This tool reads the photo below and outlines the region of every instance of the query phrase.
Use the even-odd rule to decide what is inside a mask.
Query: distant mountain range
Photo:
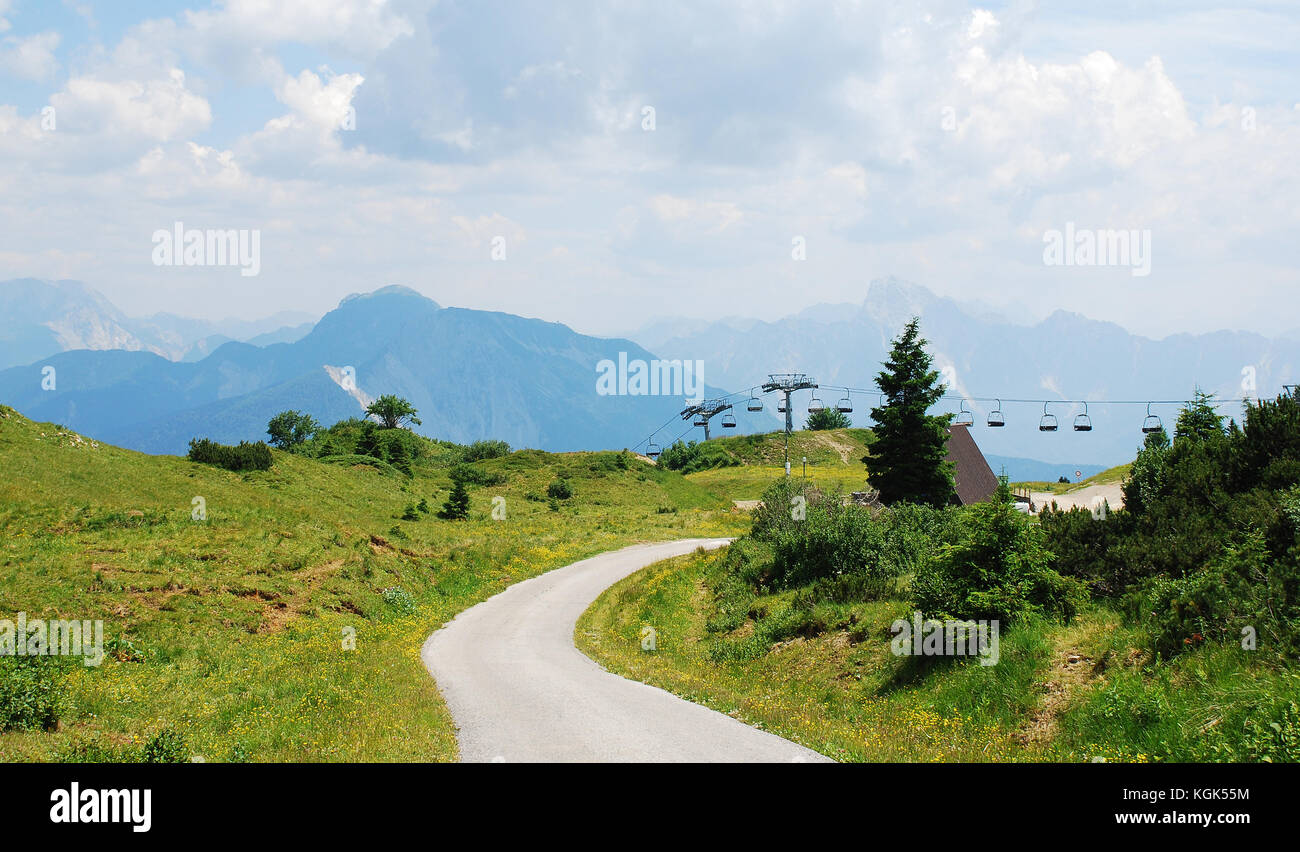
[[[325,423],[360,414],[366,401],[385,392],[406,396],[420,409],[423,434],[459,441],[499,437],[518,447],[560,450],[632,447],[663,424],[655,439],[664,446],[680,435],[703,437],[676,418],[682,396],[602,396],[595,391],[596,365],[605,358],[701,360],[709,397],[756,388],[771,371],[803,371],[824,384],[817,394],[829,406],[846,394],[828,385],[871,388],[893,338],[911,316],[919,316],[937,369],[948,368],[952,396],[1003,397],[1004,429],[984,426],[994,402],[973,400],[974,437],[997,471],[1003,464],[1015,481],[1085,474],[1133,459],[1146,406],[1103,404],[1099,401],[1186,400],[1196,385],[1220,395],[1223,413],[1237,417],[1250,380],[1259,396],[1274,395],[1300,373],[1300,335],[1269,339],[1240,331],[1174,336],[1157,341],[1130,334],[1118,326],[1061,311],[1034,325],[1015,324],[983,308],[939,297],[924,288],[890,278],[871,282],[862,304],[816,305],[775,323],[734,317],[715,321],[656,319],[625,340],[580,335],[564,325],[493,312],[443,307],[407,288],[391,287],[348,298],[315,324],[285,313],[258,322],[193,320],[166,314],[132,320],[83,283],[24,279],[0,284],[0,399],[37,419],[59,422],[100,439],[141,451],[180,453],[195,435],[226,441],[262,438],[269,416],[288,407],[306,411]],[[1038,431],[1043,400],[1090,399],[1091,432],[1074,432],[1070,425],[1082,406],[1049,405],[1062,426],[1055,434]],[[734,411],[741,433],[778,428],[772,396],[760,414],[746,412],[742,395]],[[868,426],[875,393],[851,392],[854,424]],[[1178,405],[1156,405],[1151,409],[1171,427]],[[802,426],[811,392],[796,396],[796,424]],[[42,388],[42,368],[55,367],[55,390]]]
[[[871,282],[863,304],[819,305],[778,321],[741,324],[733,319],[703,326],[687,320],[676,335],[667,321],[658,321],[648,332],[657,351],[672,351],[674,357],[703,359],[710,381],[736,391],[758,386],[769,372],[796,371],[808,373],[822,384],[872,388],[892,340],[912,316],[918,316],[937,369],[950,368],[951,396],[1001,397],[1006,427],[985,427],[993,401],[970,402],[976,424],[971,434],[986,454],[1022,460],[1039,459],[1074,470],[1091,465],[1110,466],[1130,461],[1141,442],[1145,405],[1089,405],[1092,432],[1076,432],[1070,427],[1084,406],[1059,404],[1047,407],[1061,425],[1056,433],[1038,431],[1044,404],[1012,400],[1109,400],[1138,402],[1189,399],[1197,386],[1220,395],[1221,413],[1240,419],[1242,396],[1274,396],[1300,376],[1300,340],[1226,331],[1197,335],[1179,334],[1158,341],[1134,335],[1116,325],[1061,311],[1034,325],[1016,325],[987,311],[942,298],[922,287],[889,278]],[[875,393],[851,394],[854,425],[870,426],[869,409],[879,402]],[[1178,405],[1156,405],[1151,409],[1171,430]],[[817,396],[831,406],[842,393],[824,387]],[[798,394],[795,411],[801,415],[812,394]],[[951,400],[944,409],[956,413],[962,403]],[[638,331],[630,337],[644,343]]]
[[[367,401],[387,392],[405,397],[419,409],[422,434],[460,442],[489,438],[504,439],[516,447],[568,450],[630,447],[682,408],[682,397],[599,395],[596,388],[597,364],[605,359],[651,360],[654,356],[633,342],[583,336],[560,324],[491,312],[444,307],[407,288],[389,286],[369,294],[349,296],[300,339],[265,346],[229,341],[198,362],[171,361],[149,351],[69,351],[0,372],[0,399],[35,419],[56,422],[111,443],[149,453],[184,453],[191,437],[204,436],[225,442],[264,438],[269,417],[286,408],[306,411],[325,424],[361,415]],[[42,386],[46,368],[53,368],[53,390]],[[706,395],[720,395],[718,388],[705,387]]]
[[[162,313],[143,318],[129,318],[102,295],[79,281],[48,281],[27,278],[0,282],[0,348],[0,369],[27,364],[67,350],[119,350],[152,352],[171,360],[199,360],[224,343],[235,339],[260,345],[297,340],[310,331],[312,315],[299,312],[281,312],[261,320],[249,321],[234,319],[209,321]]]

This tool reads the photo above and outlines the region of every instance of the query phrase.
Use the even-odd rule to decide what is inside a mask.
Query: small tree
[[[572,498],[573,494],[571,484],[567,478],[562,475],[559,476],[548,485],[547,492],[548,497],[559,500],[566,500]]]
[[[876,424],[868,465],[870,484],[879,491],[881,501],[887,503],[906,501],[940,507],[950,502],[954,496],[953,465],[945,460],[950,414],[931,416],[927,412],[943,395],[945,386],[938,383],[939,372],[930,370],[932,359],[924,348],[927,341],[919,337],[919,318],[913,318],[894,342],[890,356],[877,378],[877,384],[885,398],[885,406],[872,409],[871,414]]]
[[[421,426],[421,422],[417,415],[417,411],[406,399],[390,394],[381,396],[369,405],[366,410],[367,415],[378,418],[385,428],[391,429],[398,428],[406,422]]]
[[[805,422],[805,430],[822,430],[846,428],[851,426],[850,418],[844,413],[835,408],[824,408],[811,414]]]
[[[1214,406],[1214,394],[1204,392],[1199,387],[1194,390],[1194,398],[1180,411],[1175,426],[1174,441],[1188,440],[1201,441],[1224,434],[1223,419],[1217,412]]]
[[[455,479],[451,491],[439,514],[441,518],[449,520],[467,519],[469,512],[469,494],[465,483],[460,479]]]
[[[282,450],[290,450],[294,447],[302,444],[320,429],[320,424],[309,415],[293,410],[286,410],[277,414],[269,421],[267,431],[272,445]]]
[[[1125,509],[1136,516],[1142,514],[1149,505],[1158,500],[1164,490],[1171,446],[1168,434],[1161,428],[1145,435],[1143,448],[1139,451],[1130,469],[1129,477],[1122,485]]]

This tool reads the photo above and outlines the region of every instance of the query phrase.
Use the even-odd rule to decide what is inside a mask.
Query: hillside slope
[[[181,734],[189,751],[212,760],[445,760],[456,757],[450,717],[417,658],[424,636],[466,607],[523,578],[592,554],[640,541],[733,534],[747,521],[719,496],[681,476],[617,453],[549,454],[527,450],[474,464],[484,475],[504,478],[501,485],[471,489],[471,518],[457,523],[416,511],[417,520],[401,520],[406,508],[424,499],[436,511],[449,491],[448,467],[460,457],[453,447],[429,445],[412,478],[382,472],[377,466],[328,464],[276,451],[270,471],[236,474],[170,456],[150,456],[110,446],[0,406],[0,587],[0,617],[102,619],[111,655],[96,669],[70,661],[56,666],[57,691],[67,703],[58,730],[0,732],[0,760],[139,759],[141,746],[166,729]],[[563,473],[572,484],[572,499],[547,501],[547,485]],[[496,496],[506,498],[506,520],[488,517]],[[195,497],[204,500],[207,520],[192,519]],[[355,630],[355,650],[344,649],[345,628]]]

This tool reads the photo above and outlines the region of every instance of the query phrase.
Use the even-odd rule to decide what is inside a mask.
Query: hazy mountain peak
[[[921,316],[928,307],[934,304],[939,299],[933,292],[922,286],[901,280],[891,275],[885,278],[873,280],[869,285],[867,295],[862,306],[862,315],[888,328],[901,328],[914,316]]]
[[[365,300],[378,298],[385,299],[392,297],[412,297],[431,303],[435,309],[441,309],[440,305],[412,288],[402,285],[390,284],[369,292],[353,293],[343,298],[340,302],[338,307],[342,307],[346,304],[360,300]]]

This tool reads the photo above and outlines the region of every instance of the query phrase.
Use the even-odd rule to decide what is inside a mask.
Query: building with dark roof
[[[948,426],[948,436],[946,460],[955,464],[954,477],[958,504],[963,506],[987,500],[996,492],[999,482],[971,435],[967,426]]]

